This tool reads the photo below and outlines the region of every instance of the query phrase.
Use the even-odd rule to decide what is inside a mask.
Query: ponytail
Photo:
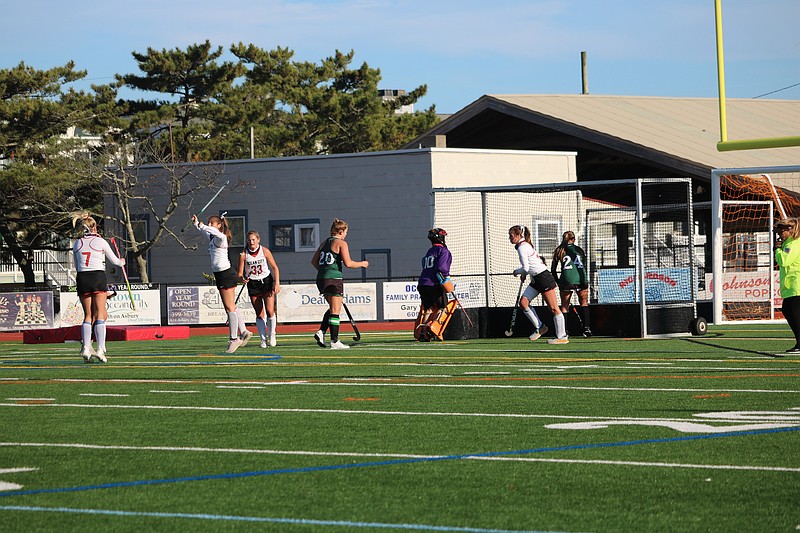
[[[232,239],[232,233],[228,225],[227,219],[223,216],[213,215],[209,217],[208,222],[209,224],[216,220],[220,223],[222,233],[224,233],[229,244]]]

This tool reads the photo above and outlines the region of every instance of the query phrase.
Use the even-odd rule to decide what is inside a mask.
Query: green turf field
[[[796,531],[800,524],[800,356],[774,357],[793,345],[788,326],[711,327],[707,336],[663,340],[579,339],[558,347],[517,338],[433,343],[413,343],[410,334],[367,333],[349,352],[318,348],[310,336],[278,336],[279,347],[262,350],[255,341],[231,355],[224,355],[224,337],[194,337],[187,341],[109,342],[109,363],[84,365],[77,344],[27,345],[17,342],[0,344],[0,531],[267,531],[304,532],[430,531],[457,532],[542,531],[552,532],[623,531]]]

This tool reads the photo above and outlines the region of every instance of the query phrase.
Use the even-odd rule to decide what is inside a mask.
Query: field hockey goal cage
[[[712,222],[713,264],[709,287],[713,297],[714,324],[768,322],[783,318],[780,312],[782,304],[779,288],[779,271],[774,261],[775,225],[780,219],[800,216],[800,166],[782,166],[716,169],[712,171]]]
[[[433,190],[433,218],[436,226],[448,230],[447,243],[453,255],[451,273],[459,291],[469,291],[470,307],[513,308],[521,283],[512,273],[519,265],[517,254],[508,237],[509,228],[520,223],[530,228],[533,245],[550,269],[553,253],[566,230],[576,233],[576,243],[586,251],[591,305],[611,308],[607,319],[593,311],[592,325],[603,321],[607,332],[613,335],[623,331],[622,322],[630,320],[620,313],[615,314],[614,308],[633,306],[639,321],[638,336],[646,337],[689,333],[697,316],[697,281],[704,278],[705,264],[696,257],[691,178],[660,178],[498,187],[441,188]],[[540,294],[532,304],[538,307],[545,305]]]

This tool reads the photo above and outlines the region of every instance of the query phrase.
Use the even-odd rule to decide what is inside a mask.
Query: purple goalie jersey
[[[422,271],[418,280],[419,285],[435,286],[439,284],[436,274],[440,273],[445,277],[449,276],[450,269],[452,258],[450,251],[444,246],[440,244],[434,244],[422,259]]]

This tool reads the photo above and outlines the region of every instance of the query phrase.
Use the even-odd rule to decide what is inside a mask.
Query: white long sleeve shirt
[[[525,241],[521,241],[515,245],[517,250],[521,266],[514,271],[515,274],[527,274],[532,277],[541,273],[547,270],[547,268],[544,261],[532,245]]]
[[[213,272],[220,272],[229,269],[231,265],[228,255],[228,241],[226,235],[216,228],[202,223],[200,223],[195,227],[209,237],[209,252],[211,260]]]
[[[106,267],[105,260],[107,257],[115,266],[123,266],[122,260],[116,256],[112,250],[110,245],[105,239],[94,233],[87,233],[73,244],[73,252],[75,267],[78,272],[99,271],[104,271]]]

